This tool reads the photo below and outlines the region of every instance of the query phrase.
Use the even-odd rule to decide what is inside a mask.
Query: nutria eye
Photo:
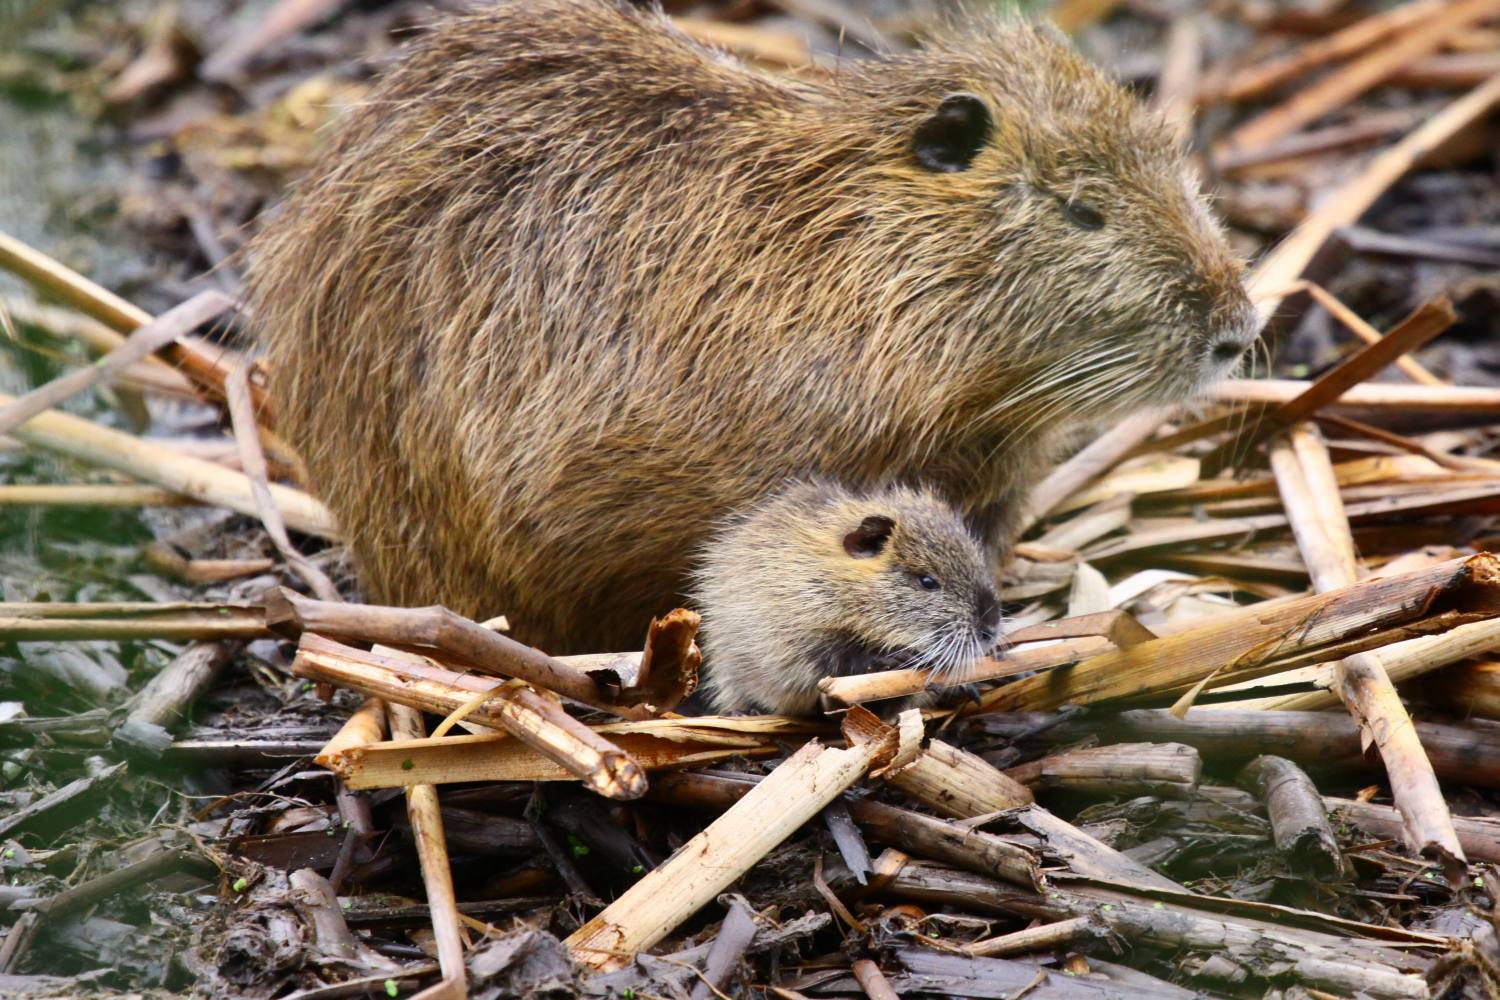
[[[1101,213],[1091,206],[1081,202],[1064,202],[1062,207],[1065,215],[1071,222],[1085,229],[1094,230],[1102,228],[1105,220]]]
[[[930,575],[924,574],[915,574],[917,584],[925,591],[937,591],[941,589],[941,583]]]

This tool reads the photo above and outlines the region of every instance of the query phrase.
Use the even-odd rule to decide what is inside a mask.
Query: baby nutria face
[[[898,491],[862,505],[877,509],[854,520],[846,504],[845,529],[836,542],[842,552],[822,594],[846,629],[829,635],[813,652],[825,675],[847,675],[885,669],[923,669],[938,677],[955,672],[992,651],[1001,637],[1001,606],[981,548],[954,513],[928,495]]]
[[[1231,250],[1166,122],[1046,30],[1014,27],[986,40],[939,47],[951,92],[930,95],[910,134],[913,180],[938,211],[951,211],[970,241],[960,273],[988,269],[991,281],[974,296],[974,308],[989,309],[1006,351],[993,364],[1034,366],[1037,374],[1020,391],[1036,400],[1057,395],[1056,378],[1071,382],[1065,397],[1120,412],[1145,404],[1186,400],[1235,370],[1257,336],[1259,323],[1242,285],[1242,262]]]

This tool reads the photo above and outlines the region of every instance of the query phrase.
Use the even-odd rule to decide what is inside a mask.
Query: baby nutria
[[[817,710],[821,678],[900,668],[925,669],[937,675],[957,671],[992,650],[1000,634],[1000,604],[984,550],[954,509],[927,492],[897,486],[862,496],[825,483],[796,483],[748,512],[735,517],[704,547],[692,597],[701,614],[708,700],[717,711],[808,715]]]
[[[688,39],[659,14],[604,0],[520,0],[488,6],[433,27],[350,113],[316,166],[252,248],[252,297],[269,351],[281,424],[347,535],[371,598],[394,604],[441,602],[468,616],[509,615],[517,637],[555,653],[637,648],[649,618],[680,603],[696,551],[717,520],[766,496],[788,478],[825,478],[858,490],[889,482],[923,482],[959,509],[996,561],[1003,561],[1020,499],[1066,430],[1153,403],[1185,400],[1232,369],[1256,330],[1236,259],[1206,208],[1165,123],[1047,31],[989,20],[913,55],[841,63],[825,77],[770,79]]]

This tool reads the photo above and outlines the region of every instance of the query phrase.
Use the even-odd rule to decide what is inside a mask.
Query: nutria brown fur
[[[557,653],[638,647],[649,617],[681,602],[693,553],[719,518],[755,503],[788,477],[823,477],[857,490],[900,481],[926,483],[955,505],[1001,559],[1021,493],[1036,477],[1062,431],[1155,402],[1186,399],[1231,369],[1254,329],[1237,261],[1202,202],[1164,123],[1052,36],[1018,24],[981,23],[973,34],[906,57],[841,64],[825,78],[799,82],[764,77],[679,35],[658,15],[599,0],[528,0],[485,7],[425,34],[345,122],[315,168],[252,248],[252,296],[270,353],[281,424],[349,538],[372,598],[399,604],[441,602],[472,616],[509,615],[517,637]]]
[[[966,666],[993,648],[1000,635],[1000,605],[984,548],[967,530],[957,511],[930,493],[897,486],[861,496],[827,483],[796,483],[745,513],[733,517],[705,544],[691,597],[701,614],[708,700],[717,711],[808,715],[819,706],[818,680],[884,669],[913,668],[943,674]]]

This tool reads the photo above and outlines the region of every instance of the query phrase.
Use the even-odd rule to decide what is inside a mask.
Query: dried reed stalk
[[[1394,576],[1364,581],[1342,589],[1285,601],[1267,602],[1228,613],[1176,633],[1085,659],[1072,667],[1020,680],[985,694],[979,711],[1014,711],[1052,708],[1065,703],[1087,703],[1111,699],[1159,697],[1179,693],[1212,674],[1222,683],[1273,674],[1290,658],[1307,656],[1350,639],[1385,629],[1389,641],[1410,636],[1392,632],[1452,610],[1486,619],[1494,617],[1493,599],[1500,590],[1500,558],[1483,553]]]
[[[600,970],[608,971],[626,965],[635,953],[660,941],[732,883],[782,841],[895,749],[887,728],[861,709],[852,709],[844,722],[849,749],[831,749],[813,741],[805,745],[695,837],[565,941],[577,961]]]
[[[446,661],[460,663],[488,674],[514,677],[577,702],[628,718],[648,718],[673,705],[653,705],[640,697],[644,689],[633,687],[611,692],[586,673],[438,606],[423,608],[396,608],[312,600],[283,587],[265,593],[268,625],[285,635],[315,633],[328,638],[352,642],[372,642],[407,649],[432,650]],[[679,699],[696,683],[696,648],[692,647],[688,658],[673,664],[656,663],[647,692],[657,695],[663,679]]]
[[[65,413],[49,410],[33,417],[10,431],[11,435],[32,446],[47,449],[93,465],[114,470],[208,504],[256,517],[256,509],[250,480],[245,475],[212,462],[183,455],[150,442]],[[325,538],[339,537],[331,513],[319,502],[303,491],[273,483],[268,490],[290,528]],[[14,402],[16,398],[0,392],[0,407]]]
[[[647,785],[644,771],[628,754],[564,712],[559,704],[516,682],[494,681],[446,670],[415,657],[400,658],[354,649],[309,632],[303,635],[292,669],[295,675],[350,688],[395,703],[446,716],[467,703],[479,692],[493,691],[495,696],[475,709],[473,715],[484,724],[507,731],[568,770],[599,794],[626,801],[643,795]]]
[[[1395,804],[1405,819],[1404,835],[1409,848],[1424,855],[1437,853],[1451,870],[1465,859],[1442,790],[1407,712],[1377,655],[1364,652],[1340,661],[1340,695],[1359,724],[1364,743],[1375,743],[1385,763]],[[1334,478],[1331,461],[1315,426],[1304,424],[1293,427],[1272,451],[1272,466],[1316,593],[1327,593],[1353,584],[1358,574],[1353,540]]]
[[[1459,99],[1385,151],[1373,158],[1364,170],[1306,218],[1295,231],[1258,263],[1247,284],[1264,321],[1276,312],[1284,297],[1278,292],[1302,276],[1303,270],[1337,227],[1354,224],[1389,187],[1428,154],[1487,113],[1500,99],[1500,76],[1495,77]],[[1460,5],[1464,18],[1495,11],[1495,0],[1474,0]]]
[[[1235,129],[1219,146],[1223,150],[1257,148],[1284,136],[1338,108],[1391,76],[1414,61],[1439,49],[1447,39],[1500,11],[1494,0],[1457,0],[1404,24],[1399,32],[1386,34],[1391,41],[1323,77],[1282,104],[1272,108]]]
[[[466,978],[463,942],[438,796],[434,785],[416,784],[406,788],[408,815],[420,862],[442,975],[447,982],[457,985],[461,995]],[[426,735],[420,713],[400,703],[387,706],[392,738],[409,740],[422,738]]]
[[[0,640],[27,641],[50,639],[159,639],[177,641],[268,638],[275,634],[266,626],[263,611],[255,606],[179,603],[44,603],[15,603],[0,603]]]

